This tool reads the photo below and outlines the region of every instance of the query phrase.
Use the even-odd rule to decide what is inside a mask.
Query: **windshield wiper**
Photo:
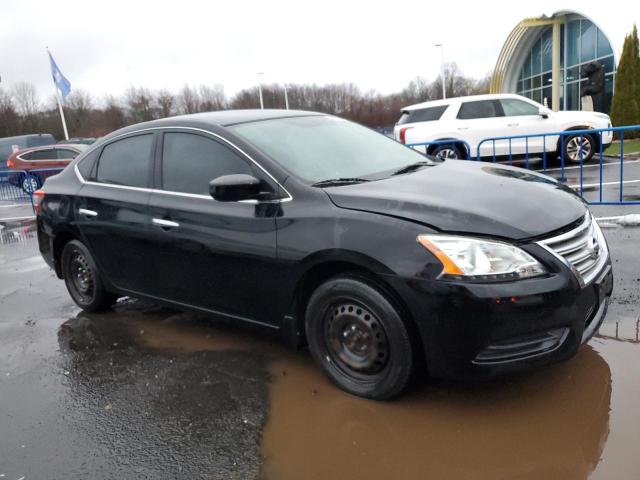
[[[353,177],[345,177],[343,178],[328,179],[316,182],[311,186],[318,187],[323,187],[337,185],[341,185],[361,183],[371,181],[363,178]]]
[[[421,161],[411,164],[410,164],[395,171],[392,175],[398,175],[402,174],[409,173],[425,166],[432,166],[434,162],[425,161]]]

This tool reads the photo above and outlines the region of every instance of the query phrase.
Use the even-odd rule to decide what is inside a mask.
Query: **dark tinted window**
[[[57,151],[57,159],[61,160],[65,160],[74,159],[77,155],[78,157],[78,152],[75,151],[70,149],[56,149]]]
[[[205,195],[209,195],[209,182],[220,176],[234,174],[253,174],[251,166],[229,148],[213,140],[200,135],[185,133],[165,133],[163,143],[162,184],[164,190]]]
[[[52,149],[47,149],[43,150],[38,150],[30,152],[20,155],[21,158],[25,160],[53,160],[57,159],[56,152]]]
[[[91,152],[78,162],[77,167],[81,175],[85,180],[92,179],[93,168],[99,155],[100,149],[96,149]]]
[[[444,112],[448,107],[448,105],[443,105],[434,107],[419,109],[403,111],[401,117],[398,122],[398,124],[432,121],[439,120]]]
[[[457,116],[458,119],[473,119],[490,118],[499,116],[496,106],[496,102],[492,100],[488,100],[482,101],[463,102]]]
[[[140,187],[148,187],[148,177],[150,156],[153,136],[152,134],[146,134],[127,138],[111,143],[104,147],[98,163],[97,178],[99,182],[122,185]]]

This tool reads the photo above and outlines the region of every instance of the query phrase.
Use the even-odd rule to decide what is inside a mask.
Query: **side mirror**
[[[223,202],[230,202],[253,199],[257,199],[263,191],[263,182],[253,176],[245,174],[223,175],[214,179],[209,183],[209,193],[215,200]]]
[[[549,112],[546,108],[542,107],[540,107],[538,111],[539,116],[540,116],[544,119],[550,118],[549,117]]]

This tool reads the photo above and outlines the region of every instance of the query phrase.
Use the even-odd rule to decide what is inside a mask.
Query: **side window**
[[[20,156],[25,160],[53,160],[57,158],[54,149],[45,149],[43,150],[38,150],[30,152]]]
[[[100,148],[94,150],[89,153],[77,163],[77,167],[80,172],[81,176],[86,180],[92,179],[93,168],[100,153]]]
[[[97,181],[112,184],[139,187],[147,187],[153,134],[143,134],[116,141],[105,146],[99,159],[96,177]]]
[[[515,99],[504,99],[500,100],[505,116],[538,115],[539,107],[536,106],[524,101]]]
[[[491,118],[500,116],[496,108],[496,103],[492,100],[485,100],[481,101],[463,102],[457,116],[458,119],[474,119]]]
[[[78,152],[75,151],[70,149],[56,149],[57,156],[56,158],[60,160],[65,160],[74,159],[77,155],[78,157]]]
[[[164,190],[171,191],[205,195],[209,195],[209,182],[215,178],[223,175],[238,174],[253,174],[251,166],[243,159],[229,148],[216,141],[197,134],[174,132],[164,134],[162,164],[162,186]]]

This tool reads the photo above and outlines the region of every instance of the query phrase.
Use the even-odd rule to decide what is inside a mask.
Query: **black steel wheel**
[[[399,395],[410,383],[414,366],[414,352],[407,328],[398,310],[382,291],[366,279],[353,276],[345,276],[331,279],[319,286],[310,298],[306,312],[306,333],[312,355],[335,384],[349,393],[368,398],[383,400]]]
[[[84,310],[91,311],[99,311],[110,307],[115,301],[117,297],[106,290],[100,276],[98,268],[91,254],[84,244],[77,240],[73,240],[66,244],[62,252],[61,261],[62,272],[66,287],[75,303]]]

